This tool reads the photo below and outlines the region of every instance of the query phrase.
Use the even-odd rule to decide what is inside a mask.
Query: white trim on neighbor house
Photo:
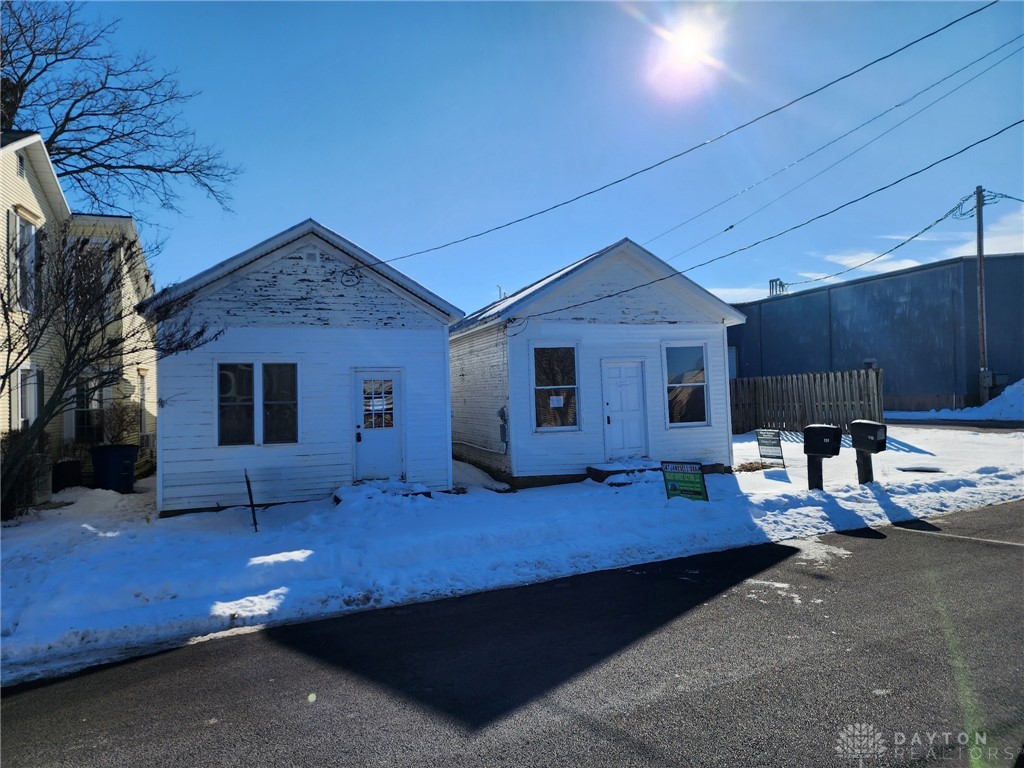
[[[71,216],[71,210],[57,177],[56,172],[40,134],[34,133],[0,147],[0,155],[12,152],[25,154],[27,160],[26,167],[30,165],[58,221],[62,221]]]

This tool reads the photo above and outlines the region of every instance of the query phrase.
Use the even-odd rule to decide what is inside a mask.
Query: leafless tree
[[[138,203],[142,201],[179,212],[180,182],[194,184],[227,210],[230,200],[228,189],[241,170],[224,162],[220,151],[197,141],[195,133],[182,118],[181,108],[198,93],[182,90],[173,72],[158,71],[148,55],[121,56],[112,45],[117,23],[85,21],[81,4],[58,2],[14,2],[4,0],[0,57],[2,75],[0,127],[40,132],[62,185],[74,189],[96,212],[122,212],[139,217]]]
[[[24,383],[17,379],[29,360],[35,368],[30,385],[38,392],[35,419],[25,424],[16,437],[9,440],[2,460],[3,506],[9,508],[10,481],[44,439],[45,427],[82,401],[92,402],[98,393],[118,387],[125,381],[125,368],[143,358],[155,359],[197,347],[216,337],[204,323],[194,322],[188,307],[190,295],[162,305],[156,318],[143,319],[135,310],[136,303],[152,292],[144,255],[133,234],[115,227],[87,233],[70,220],[59,228],[36,231],[33,242],[7,242],[0,294],[0,321],[3,325],[0,341],[0,397],[9,397],[11,389]],[[158,335],[151,320],[160,323]]]

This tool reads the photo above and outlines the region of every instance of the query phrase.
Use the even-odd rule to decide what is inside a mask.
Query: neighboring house
[[[244,473],[248,474],[256,504],[306,500],[328,495],[339,486],[366,479],[399,478],[435,491],[451,488],[451,458],[448,326],[464,313],[358,246],[310,219],[154,296],[139,309],[154,314],[165,303],[187,297],[193,322],[205,322],[221,336],[194,351],[167,356],[157,366],[162,412],[158,442],[157,507],[160,512],[220,507],[248,503]]]
[[[747,318],[747,324],[729,330],[729,343],[736,353],[738,377],[754,377],[859,369],[867,363],[883,369],[883,397],[886,410],[925,410],[978,405],[979,393],[977,257],[961,257],[736,305]],[[985,255],[986,326],[989,369],[1004,375],[1009,383],[1024,377],[1024,254]]]
[[[732,451],[726,341],[726,326],[744,322],[741,314],[629,239],[624,239],[470,315],[452,327],[451,346],[454,456],[477,465],[517,485],[581,477],[589,466],[632,457],[732,465]]]
[[[0,204],[5,212],[1,225],[6,258],[4,281],[17,313],[33,313],[41,310],[33,305],[34,284],[44,266],[42,242],[46,236],[70,235],[78,242],[103,247],[117,234],[138,240],[132,217],[71,213],[41,137],[35,132],[7,131],[0,134]],[[78,398],[74,406],[47,426],[52,453],[59,456],[65,443],[98,443],[97,413],[116,399],[125,399],[139,407],[139,420],[130,438],[146,450],[156,429],[155,352],[142,352],[125,361],[123,382],[90,398]],[[19,427],[37,418],[40,405],[51,393],[61,367],[60,345],[52,333],[16,373],[14,380],[0,401],[0,434]],[[124,322],[144,324],[144,320],[129,310],[153,292],[152,281],[143,258],[124,280],[121,295],[110,297],[112,316],[125,316]],[[17,344],[17,337],[12,343],[10,327],[2,328],[5,349]],[[115,254],[109,268],[114,269],[121,263]]]

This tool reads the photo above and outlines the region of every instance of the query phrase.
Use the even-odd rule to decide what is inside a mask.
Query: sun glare
[[[725,66],[716,56],[724,38],[725,20],[717,7],[707,5],[692,7],[673,17],[662,16],[650,7],[634,3],[625,3],[619,6],[626,13],[646,26],[653,36],[648,53],[647,79],[651,87],[664,98],[673,100],[694,98],[714,87],[720,75],[727,74]]]
[[[694,66],[703,63],[711,63],[710,50],[712,44],[711,35],[707,29],[691,24],[687,24],[670,33],[670,43],[673,56],[678,64],[685,66]]]

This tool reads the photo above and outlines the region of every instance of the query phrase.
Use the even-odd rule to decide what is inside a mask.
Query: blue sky
[[[153,266],[158,287],[179,281],[311,216],[385,260],[479,231],[562,201],[705,141],[854,69],[982,5],[949,2],[521,3],[90,3],[86,12],[121,22],[116,42],[126,53],[144,49],[163,67],[177,69],[182,87],[203,91],[184,112],[201,140],[223,148],[226,159],[246,168],[234,189],[233,213],[225,213],[199,193],[185,192],[185,216],[157,214],[167,244]],[[798,159],[1024,32],[1024,3],[1005,0],[923,43],[755,125],[616,187],[536,219],[445,250],[400,261],[394,265],[467,312],[605,246],[627,235],[681,270],[783,230],[917,170],[1021,119],[1024,109],[1021,39],[813,157],[664,236],[651,239]],[[729,301],[766,295],[769,278],[795,281],[834,272],[885,250],[942,215],[977,185],[1024,199],[1024,130],[1020,126],[920,176],[793,233],[687,274]],[[974,220],[947,220],[923,237],[870,267],[877,271],[973,252]],[[1024,205],[1006,199],[986,208],[987,253],[1022,249]],[[906,118],[1010,53],[1009,58],[913,118]],[[689,55],[672,44],[700,35],[699,53]],[[890,132],[811,181],[811,177],[891,128]]]

